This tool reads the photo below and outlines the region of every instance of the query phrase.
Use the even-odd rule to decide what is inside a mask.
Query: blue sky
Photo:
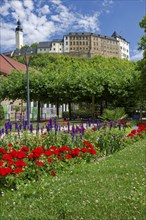
[[[140,41],[140,37],[144,34],[143,30],[139,27],[139,23],[146,12],[146,0],[1,0],[0,3],[1,24],[0,29],[0,36],[1,52],[3,52],[15,49],[15,33],[16,23],[19,17],[23,27],[24,37],[24,43],[29,45],[34,42],[49,41],[53,39],[60,38],[69,32],[78,31],[86,31],[100,34],[110,36],[115,31],[125,38],[126,40],[130,42],[130,55],[132,60],[137,60],[142,58],[142,52],[137,50],[138,47],[137,42]]]

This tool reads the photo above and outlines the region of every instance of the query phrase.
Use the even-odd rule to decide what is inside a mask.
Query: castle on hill
[[[71,32],[65,35],[64,35],[62,39],[55,39],[51,41],[41,42],[39,42],[37,46],[33,49],[35,53],[45,53],[64,54],[73,56],[88,57],[92,57],[97,55],[101,55],[105,57],[114,57],[124,59],[130,59],[129,46],[129,42],[115,32],[109,37],[109,36],[97,34],[89,32]],[[15,28],[16,45],[16,49],[20,49],[24,47],[23,40],[23,29],[20,20],[18,20],[16,30]],[[4,53],[7,55],[13,56],[13,52],[11,52],[11,54]]]

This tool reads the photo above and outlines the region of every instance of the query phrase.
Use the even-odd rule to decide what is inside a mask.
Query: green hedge
[[[92,115],[91,111],[87,110],[75,110],[77,111],[72,111],[71,114],[71,118],[72,120],[79,119],[87,119],[92,117]],[[69,119],[69,112],[63,112],[62,115],[63,118],[65,119]]]
[[[2,105],[0,103],[0,120],[3,120],[5,118],[4,115],[4,109]]]

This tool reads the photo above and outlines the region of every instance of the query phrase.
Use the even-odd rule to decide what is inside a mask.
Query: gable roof
[[[118,32],[114,31],[111,37],[118,38],[123,40],[127,42],[128,44],[129,42],[127,40],[120,35],[116,33]]]
[[[13,59],[3,54],[0,54],[0,74],[2,74],[6,75],[12,72],[12,70],[23,70],[21,71],[26,72],[26,66],[23,64],[17,61],[16,61]]]
[[[51,42],[39,42],[39,45],[38,43],[37,48],[50,48],[51,46]]]

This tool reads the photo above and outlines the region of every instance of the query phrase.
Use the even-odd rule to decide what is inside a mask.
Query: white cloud
[[[95,13],[94,15],[90,16],[81,16],[79,20],[77,18],[77,29],[81,29],[79,28],[86,30],[84,31],[98,32],[100,30],[99,27],[99,23],[98,16],[99,18],[99,13]]]
[[[0,14],[4,16],[7,16],[9,14],[9,10],[10,6],[9,2],[6,2],[4,6],[3,4],[0,9]]]
[[[38,12],[39,16],[43,15],[44,14],[49,14],[50,12],[49,6],[48,5],[44,5],[43,7],[38,9]]]
[[[141,51],[134,49],[132,52],[131,60],[133,61],[137,61],[142,59],[143,57],[143,51]]]
[[[15,0],[11,1],[5,0],[0,10],[3,17],[2,25],[0,30],[2,34],[1,37],[1,43],[3,51],[7,49],[14,48],[15,50],[15,33],[16,23],[19,17],[22,24],[24,36],[24,43],[29,45],[33,43],[33,42],[48,41],[52,38],[55,38],[57,35],[61,37],[68,32],[75,31],[81,31],[100,32],[100,24],[99,19],[100,13],[97,11],[91,14],[83,14],[70,8],[66,6],[65,1],[57,0],[38,0],[38,5],[36,0],[20,0],[22,1]],[[111,4],[111,0],[110,1],[104,0],[104,4],[109,3],[107,4]],[[7,19],[13,23],[6,22]],[[4,33],[8,36],[6,38]]]
[[[5,50],[10,50],[14,47],[12,46],[15,45],[15,35],[14,28],[15,30],[15,25],[11,24],[9,24],[5,22],[2,20],[0,29],[1,29],[0,35],[1,39],[0,44],[1,42],[1,50],[3,45],[5,48]]]
[[[103,0],[102,6],[106,7],[111,5],[112,3],[113,5],[113,1],[111,0]]]
[[[103,8],[102,7],[101,13],[105,12],[105,13],[109,14],[110,12],[110,10],[109,10],[112,6],[113,3],[115,3],[111,0],[103,0],[102,4]]]
[[[24,0],[24,3],[23,3],[25,7],[31,11],[34,9],[33,1],[31,0]]]
[[[61,0],[48,0],[54,4],[59,5],[61,4]]]

